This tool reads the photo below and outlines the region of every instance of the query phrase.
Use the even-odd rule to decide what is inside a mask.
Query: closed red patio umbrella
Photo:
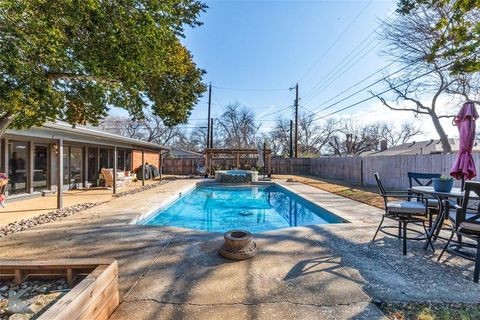
[[[455,161],[451,170],[450,175],[455,178],[462,181],[462,190],[463,188],[463,183],[464,179],[470,180],[476,176],[476,169],[472,154],[475,136],[475,122],[479,116],[473,102],[466,102],[462,107],[454,119],[454,124],[458,127],[459,133],[459,150]]]

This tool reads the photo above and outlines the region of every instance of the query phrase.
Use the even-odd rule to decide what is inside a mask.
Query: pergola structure
[[[207,148],[205,151],[205,166],[207,174],[212,174],[212,165],[213,159],[218,158],[221,156],[231,156],[235,159],[236,167],[239,168],[240,166],[240,158],[243,157],[253,155],[259,155],[259,150],[246,148],[235,149],[211,148]],[[271,172],[271,161],[272,153],[271,149],[265,148],[261,150],[263,157],[264,168],[266,168],[266,171],[270,176]]]

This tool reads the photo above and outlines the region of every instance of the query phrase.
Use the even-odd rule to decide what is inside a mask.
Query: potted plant
[[[433,187],[436,192],[443,192],[448,193],[452,190],[454,178],[450,176],[443,175],[439,178],[434,178],[432,179],[433,183]]]

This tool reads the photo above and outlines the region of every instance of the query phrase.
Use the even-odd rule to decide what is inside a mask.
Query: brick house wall
[[[159,154],[157,153],[149,152],[145,151],[144,154],[144,159],[145,163],[156,166],[158,169],[159,163]],[[142,165],[142,152],[135,149],[132,153],[132,168],[134,172]]]

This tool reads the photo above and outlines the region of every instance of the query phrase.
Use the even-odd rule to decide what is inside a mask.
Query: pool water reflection
[[[159,211],[143,224],[152,225],[173,226],[215,232],[223,232],[233,229],[243,229],[253,232],[257,232],[297,226],[317,224],[343,223],[343,220],[330,212],[298,196],[275,185],[259,186],[248,186],[236,187],[211,185],[197,187],[166,208]]]

